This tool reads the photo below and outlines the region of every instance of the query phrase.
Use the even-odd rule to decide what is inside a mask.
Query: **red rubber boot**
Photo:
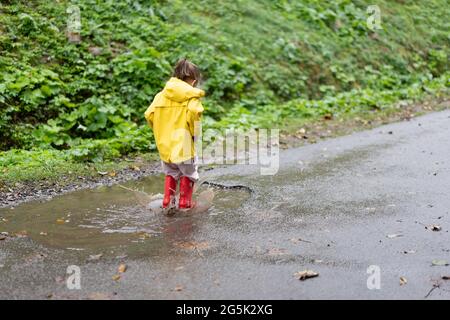
[[[194,204],[192,201],[192,197],[194,185],[194,182],[186,176],[182,176],[180,180],[180,191],[179,208],[182,209],[187,209],[192,208]]]
[[[171,176],[167,175],[165,178],[164,195],[163,204],[163,208],[167,208],[167,207],[171,202],[172,198],[174,195],[176,191],[177,185],[177,181]]]

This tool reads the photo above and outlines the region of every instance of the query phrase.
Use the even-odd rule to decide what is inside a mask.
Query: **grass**
[[[57,183],[61,186],[79,182],[81,177],[87,179],[98,179],[104,176],[115,176],[125,169],[139,170],[155,162],[159,158],[156,153],[137,154],[124,158],[118,159],[114,161],[106,161],[95,163],[85,163],[68,160],[66,155],[62,152],[58,151],[39,150],[29,151],[18,150],[14,153],[10,152],[0,157],[2,166],[0,168],[0,189],[14,188],[18,184],[28,183],[37,184],[44,181],[46,185]]]

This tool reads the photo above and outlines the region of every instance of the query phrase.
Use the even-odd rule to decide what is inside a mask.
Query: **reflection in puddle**
[[[248,192],[236,190],[216,190],[213,205],[208,211],[198,214],[179,213],[172,218],[153,211],[142,205],[142,198],[136,197],[133,192],[128,191],[118,186],[100,188],[92,190],[82,190],[57,197],[45,203],[35,202],[25,203],[13,209],[5,208],[0,210],[0,217],[8,221],[0,224],[0,232],[8,232],[12,234],[24,232],[33,240],[47,247],[76,250],[95,250],[109,248],[120,248],[129,253],[133,251],[147,253],[164,250],[170,242],[184,239],[189,240],[195,230],[214,222],[215,217],[232,212],[243,204],[249,197]],[[144,191],[149,194],[157,194],[163,186],[163,180],[159,177],[148,177],[139,181],[127,183],[126,187]]]

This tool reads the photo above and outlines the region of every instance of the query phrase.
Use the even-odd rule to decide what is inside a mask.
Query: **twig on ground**
[[[440,288],[441,284],[439,281],[434,281],[436,282],[432,285],[434,286],[432,287],[424,298],[427,299],[435,289]]]

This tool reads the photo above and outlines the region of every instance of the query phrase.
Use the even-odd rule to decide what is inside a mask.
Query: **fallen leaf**
[[[310,278],[318,277],[319,275],[320,274],[316,272],[311,270],[303,270],[305,271],[298,272],[293,275],[299,279],[299,280],[303,281]]]
[[[447,261],[445,260],[433,260],[432,263],[433,266],[447,266],[449,265]]]
[[[400,277],[400,286],[402,286],[406,284],[407,284],[407,279],[404,277]]]
[[[104,254],[99,254],[95,255],[90,255],[88,259],[90,261],[96,261],[100,259],[103,255]]]
[[[109,173],[106,171],[97,171],[98,174],[102,175],[106,175]]]
[[[144,240],[151,238],[151,235],[145,232],[141,232],[138,237],[139,239]]]
[[[387,235],[387,238],[391,239],[399,237],[401,237],[404,235],[400,234],[389,234],[391,235]]]
[[[26,237],[28,236],[28,232],[25,230],[23,230],[18,232],[14,235],[21,238]]]
[[[175,287],[174,290],[175,291],[179,292],[183,290],[185,288],[183,286],[179,285]]]
[[[58,224],[64,224],[65,222],[65,220],[63,219],[57,219],[56,222]]]
[[[432,225],[424,227],[429,230],[437,232],[437,231],[441,231],[442,230],[441,226],[437,225]]]
[[[140,171],[140,168],[138,166],[134,166],[132,167],[134,171]]]
[[[116,176],[116,172],[115,171],[111,171],[109,174],[109,176],[114,177]]]
[[[115,274],[117,275],[112,276],[112,278],[114,281],[118,281],[121,277],[119,274]]]
[[[122,273],[126,272],[127,268],[127,265],[123,264],[121,264],[118,269],[119,274],[120,273]]]
[[[45,232],[40,232],[40,235],[42,236],[46,236],[49,235]]]

